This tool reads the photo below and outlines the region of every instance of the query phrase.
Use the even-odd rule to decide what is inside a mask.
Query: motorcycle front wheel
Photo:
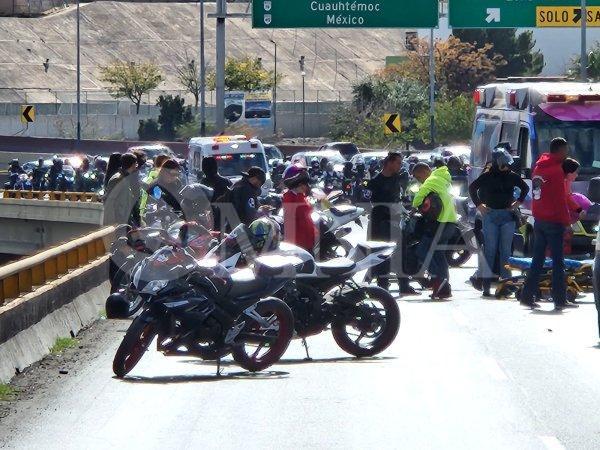
[[[394,297],[382,288],[371,286],[363,288],[364,298],[355,306],[353,318],[349,321],[332,323],[332,333],[335,341],[342,350],[357,357],[369,357],[380,353],[390,346],[395,339],[399,330],[401,318],[398,305]]]
[[[294,319],[292,311],[283,301],[276,299],[268,299],[259,302],[256,306],[255,311],[264,321],[259,322],[246,315],[241,315],[238,321],[245,321],[246,325],[238,337],[237,342],[233,347],[232,354],[236,363],[243,368],[251,372],[261,371],[276,363],[286,351],[293,336],[294,328]]]
[[[115,355],[113,362],[113,371],[117,377],[122,378],[132,370],[139,362],[157,334],[156,324],[152,321],[148,321],[143,314],[134,320],[125,335]]]
[[[446,251],[446,258],[450,267],[455,268],[461,267],[468,262],[472,255],[472,252],[468,248],[465,240],[463,235],[459,234],[452,239],[449,243],[450,246],[461,247],[459,248]]]

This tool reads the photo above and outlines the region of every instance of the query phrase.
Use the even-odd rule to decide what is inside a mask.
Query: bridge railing
[[[107,227],[64,244],[51,248],[33,256],[0,267],[0,306],[4,305],[26,293],[32,292],[35,288],[57,279],[75,269],[83,266],[107,254],[115,231],[115,227]]]
[[[82,192],[71,192],[49,191],[14,190],[0,190],[0,196],[5,199],[9,198],[14,199],[26,199],[49,200],[70,201],[93,202],[100,202],[101,200],[100,196],[96,193]]]

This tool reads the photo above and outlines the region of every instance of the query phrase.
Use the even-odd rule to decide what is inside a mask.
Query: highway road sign
[[[253,28],[432,28],[438,26],[438,0],[325,0],[253,0]]]
[[[401,123],[400,114],[384,114],[383,118],[384,128],[384,134],[389,135],[400,133],[402,128]]]
[[[22,123],[26,124],[34,122],[35,118],[35,107],[32,105],[22,105],[21,108],[21,114],[20,118]]]
[[[581,25],[581,0],[529,0],[525,1],[511,0],[450,0],[449,5],[449,22],[451,27],[456,28],[514,28],[519,27],[523,28],[544,27],[577,27]],[[600,0],[588,0],[588,25],[593,26],[600,26],[600,10]]]

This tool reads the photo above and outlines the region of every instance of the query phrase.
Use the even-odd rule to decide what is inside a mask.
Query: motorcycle
[[[4,189],[19,190],[32,190],[32,185],[30,177],[26,174],[22,173],[21,174],[17,173],[10,173],[10,180],[4,184]]]
[[[287,302],[294,314],[294,328],[298,337],[302,338],[308,356],[308,348],[305,338],[320,333],[331,327],[335,342],[346,352],[358,357],[372,356],[381,352],[393,342],[399,329],[400,321],[400,311],[394,298],[386,291],[378,287],[357,283],[352,279],[357,273],[368,270],[384,261],[391,256],[395,248],[395,244],[378,242],[362,242],[355,246],[346,258],[336,258],[326,262],[316,262],[312,255],[296,246],[283,242],[270,256],[277,258],[297,257],[302,263],[294,279],[275,295]],[[257,256],[253,251],[245,234],[244,226],[240,225],[217,247],[210,252],[209,257],[221,261],[221,265],[231,271],[251,264]]]
[[[193,256],[198,259],[203,258],[209,250],[217,244],[215,234],[197,223],[180,221],[175,223],[167,230],[152,228],[145,228],[133,229],[127,225],[121,226],[117,231],[118,238],[112,243],[111,252],[109,278],[111,285],[111,293],[122,292],[131,302],[128,316],[135,314],[139,308],[141,299],[130,291],[131,279],[137,265],[145,258],[166,245],[184,248]]]
[[[458,218],[454,232],[447,245],[453,248],[446,251],[446,255],[449,266],[455,268],[461,267],[469,261],[473,254],[477,253],[479,246],[479,242],[474,229],[471,225],[468,219],[468,198],[461,197],[457,197],[455,201]]]
[[[123,377],[135,367],[156,336],[157,350],[168,356],[190,356],[217,362],[217,375],[220,375],[220,359],[228,354],[232,354],[234,361],[243,368],[253,372],[263,370],[277,362],[285,352],[293,335],[293,315],[288,306],[280,300],[270,297],[293,278],[298,260],[292,257],[275,259],[266,257],[257,259],[251,268],[231,274],[218,264],[201,266],[184,248],[164,247],[142,262],[134,277],[133,284],[145,299],[142,313],[134,319],[126,333],[114,357],[113,370],[117,377]]]

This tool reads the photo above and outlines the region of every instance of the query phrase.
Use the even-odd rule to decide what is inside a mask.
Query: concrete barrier
[[[79,268],[57,280],[51,282],[31,293],[17,299],[0,308],[0,382],[7,382],[14,376],[49,353],[57,338],[77,335],[80,330],[97,320],[110,290],[108,280],[108,255],[86,266]]]

